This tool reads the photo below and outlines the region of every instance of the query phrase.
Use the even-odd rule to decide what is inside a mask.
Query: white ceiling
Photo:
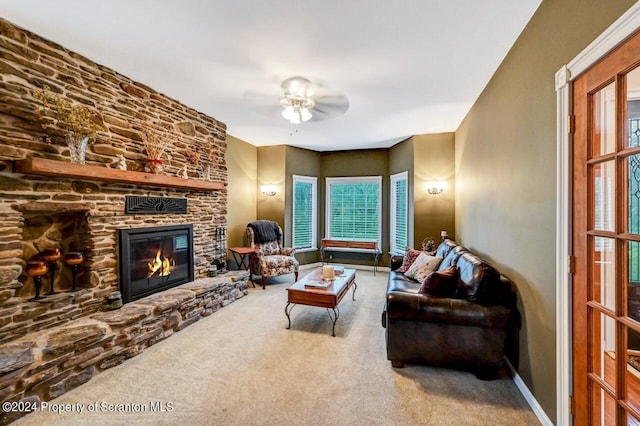
[[[542,0],[134,0],[0,0],[0,15],[5,19],[149,86],[227,124],[229,134],[257,146],[281,144],[310,148],[318,151],[386,147],[415,134],[455,131]],[[268,116],[256,111],[247,93],[264,92],[265,99],[277,106],[281,96],[280,81],[296,75],[304,76],[348,97],[351,106],[345,114],[329,120],[303,123],[295,128],[277,114]]]

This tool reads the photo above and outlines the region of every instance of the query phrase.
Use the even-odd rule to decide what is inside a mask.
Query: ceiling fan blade
[[[248,108],[262,116],[271,117],[276,117],[281,113],[282,109],[279,102],[278,93],[250,90],[243,93],[243,98]]]
[[[318,98],[312,111],[312,121],[318,121],[336,117],[345,113],[348,109],[350,104],[346,97],[339,95],[335,95],[331,96],[325,96]]]
[[[255,106],[248,107],[253,111],[254,111],[263,115],[267,115],[280,114],[282,111],[282,107],[279,105],[255,105]]]
[[[349,100],[345,96],[339,95],[334,95],[332,96],[324,96],[315,98],[315,102],[316,106],[329,108],[346,111],[349,107]]]
[[[252,103],[272,104],[274,101],[277,102],[279,101],[279,94],[276,92],[266,92],[250,90],[243,93],[243,98]]]

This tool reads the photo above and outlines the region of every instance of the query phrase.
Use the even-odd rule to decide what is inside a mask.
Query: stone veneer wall
[[[117,251],[117,229],[124,228],[190,223],[194,224],[194,246],[196,277],[205,277],[215,239],[215,229],[226,225],[226,189],[210,192],[169,189],[18,174],[12,172],[12,161],[34,156],[63,161],[70,161],[63,132],[48,132],[53,142],[45,143],[42,124],[35,110],[39,103],[33,99],[33,90],[45,84],[68,99],[84,104],[98,112],[102,121],[102,130],[87,152],[87,164],[114,168],[117,153],[125,156],[129,170],[140,170],[145,157],[141,140],[150,123],[156,123],[176,136],[167,152],[165,174],[181,175],[183,164],[189,164],[182,152],[200,152],[204,160],[212,164],[211,179],[227,184],[227,174],[224,157],[226,146],[226,126],[219,122],[147,87],[36,35],[0,19],[0,222],[0,343],[98,311],[109,291],[118,290]],[[61,293],[36,304],[25,300],[34,293],[32,282],[21,272],[27,260],[35,250],[25,242],[25,217],[41,216],[61,216],[71,214],[86,219],[86,235],[80,238],[86,245],[80,248],[87,257],[79,275],[80,287],[86,289],[78,294]],[[188,214],[124,215],[125,195],[139,195],[180,197],[188,199]],[[188,165],[189,178],[200,179],[205,166]],[[213,155],[207,155],[211,146]]]
[[[139,322],[111,323],[110,314],[101,317],[106,294],[119,289],[117,255],[117,229],[125,228],[193,223],[196,278],[204,278],[210,261],[217,228],[226,227],[227,190],[227,172],[225,163],[226,125],[69,50],[0,19],[0,401],[35,397],[45,401],[86,380],[97,371],[118,362],[190,323],[209,311],[196,301],[199,295],[186,297],[169,310],[157,306],[143,309]],[[187,163],[189,179],[201,179],[208,163],[211,167],[210,179],[226,184],[224,190],[202,191],[46,177],[13,173],[13,160],[37,157],[69,162],[69,154],[62,131],[47,130],[49,139],[44,137],[41,121],[35,111],[39,104],[33,97],[33,90],[46,85],[69,100],[87,105],[99,114],[102,128],[95,143],[87,149],[87,165],[115,167],[117,153],[125,156],[128,170],[141,170],[145,157],[141,138],[151,122],[176,136],[165,157],[165,174],[181,176],[183,165]],[[34,285],[22,271],[33,249],[28,236],[34,234],[25,224],[46,222],[37,216],[63,220],[67,216],[80,224],[75,242],[80,241],[87,260],[81,265],[78,282],[81,291],[68,293],[69,284],[58,287],[59,293],[39,301],[29,301]],[[125,195],[188,198],[187,214],[125,215]],[[61,350],[41,343],[57,332],[64,342],[68,334],[71,341],[79,324],[91,324],[101,337],[80,339]],[[184,152],[200,152],[202,165],[189,165]],[[53,231],[46,241],[55,241],[57,237]],[[242,295],[247,283],[236,288]],[[123,312],[133,312],[128,304]]]

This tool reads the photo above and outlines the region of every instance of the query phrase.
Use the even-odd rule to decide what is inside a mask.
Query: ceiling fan
[[[349,107],[349,101],[344,95],[330,91],[322,84],[300,76],[296,76],[285,79],[280,85],[281,91],[279,95],[275,93],[261,93],[249,92],[245,94],[254,110],[265,115],[273,116],[276,112],[292,124],[298,124],[309,121],[319,121],[337,117],[345,113]]]

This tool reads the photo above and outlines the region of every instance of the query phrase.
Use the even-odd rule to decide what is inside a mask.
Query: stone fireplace
[[[121,289],[124,303],[136,300],[141,298],[194,280],[193,255],[193,228],[191,224],[182,225],[125,229],[119,230],[119,265]]]
[[[206,278],[210,264],[227,255],[216,248],[224,247],[227,208],[226,125],[154,90],[45,39],[0,19],[0,144],[0,350],[0,401],[47,401],[83,383],[105,369],[118,364],[247,293],[247,272],[233,272],[214,278]],[[32,90],[47,84],[53,92],[94,109],[101,121],[97,140],[88,147],[86,165],[70,164],[63,131],[49,130],[44,135]],[[41,280],[46,296],[39,300],[31,300],[35,293],[33,279],[24,273],[25,265],[46,249],[83,252],[85,261],[78,266],[76,291],[72,291],[72,270],[61,261],[56,264],[53,280],[46,274]],[[141,140],[150,122],[175,136],[165,155],[164,175],[155,175],[143,172],[145,157]],[[128,301],[121,309],[108,311],[107,294],[121,290],[121,280],[129,280]],[[144,243],[135,239],[155,228],[171,229],[151,255],[139,247],[156,241],[148,235]],[[138,262],[123,273],[118,263],[124,255],[137,257]],[[183,209],[158,207],[152,200],[178,200]],[[146,276],[141,270],[159,264],[161,272]],[[128,253],[118,249],[122,239],[133,240]],[[124,157],[128,170],[116,169],[119,155]],[[160,292],[151,294],[145,287],[147,283],[157,284]],[[0,412],[0,425],[16,417]],[[152,202],[156,209],[140,211],[139,205]]]

